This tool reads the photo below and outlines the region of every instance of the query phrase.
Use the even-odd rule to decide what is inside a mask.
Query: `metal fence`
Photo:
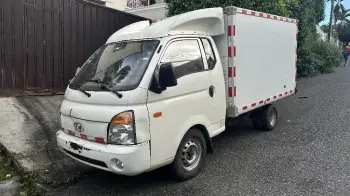
[[[66,87],[70,78],[71,80],[77,67],[81,66],[87,58],[107,40],[109,36],[117,30],[131,23],[145,19],[134,15],[78,0],[0,0],[0,91],[7,89],[36,90],[60,91]]]

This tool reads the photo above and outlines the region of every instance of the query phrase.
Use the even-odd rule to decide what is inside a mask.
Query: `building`
[[[142,17],[148,18],[154,21],[162,20],[163,19],[167,17],[167,4],[165,3],[158,3],[156,4],[150,5],[148,6],[138,7],[130,9],[126,9],[125,11]]]
[[[121,10],[125,10],[125,9],[127,5],[127,4],[126,0],[102,0],[106,2],[105,6],[115,9]]]
[[[125,9],[125,11],[142,17],[148,18],[155,21],[160,20],[166,18],[167,14],[167,5],[164,0],[152,0],[154,1],[146,0],[126,0],[127,2]],[[153,2],[153,4],[150,3]]]
[[[316,29],[318,36],[319,34],[319,39],[324,40],[322,41],[326,41],[328,40],[327,38],[327,34],[323,32],[321,28],[319,27],[321,26],[316,25]],[[334,35],[332,35],[330,39],[330,42],[334,44],[334,45],[341,46],[341,44],[337,37]]]
[[[126,0],[84,0],[86,1],[97,4],[105,6],[111,8],[120,10],[124,10],[126,6]]]
[[[166,18],[167,14],[167,5],[164,0],[88,0],[88,1],[109,7],[115,9],[121,10],[143,17],[148,18],[155,21],[160,20]]]

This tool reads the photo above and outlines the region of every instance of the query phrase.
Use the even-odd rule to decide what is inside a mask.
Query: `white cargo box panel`
[[[226,76],[228,113],[228,117],[233,117],[270,103],[290,95],[294,94],[296,83],[297,35],[298,29],[297,24],[297,20],[254,11],[233,7],[227,7],[225,10],[225,16],[227,43],[227,60],[223,59],[223,64]]]

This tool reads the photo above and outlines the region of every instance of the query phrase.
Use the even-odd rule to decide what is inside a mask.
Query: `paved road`
[[[190,195],[194,196],[201,195],[215,196],[220,195],[316,195],[350,195],[350,81],[350,67],[339,67],[335,73],[299,80],[299,91],[297,95],[280,101],[277,105],[280,115],[280,120],[277,128],[271,132],[261,132],[253,130],[250,125],[241,125],[235,128],[231,128],[213,140],[216,154],[208,156],[206,167],[199,176],[189,181],[181,183],[172,181],[164,169],[155,171],[135,177],[123,177],[97,170],[93,170],[77,181],[60,187],[54,191],[52,195],[65,196],[94,196],[102,195],[106,196],[157,195]]]

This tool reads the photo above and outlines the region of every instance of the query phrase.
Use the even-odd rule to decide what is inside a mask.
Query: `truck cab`
[[[153,24],[148,21],[137,22],[122,29],[111,36],[106,43],[93,54],[77,72],[67,88],[61,108],[60,122],[61,128],[57,133],[57,142],[64,153],[76,160],[97,168],[119,174],[133,176],[166,165],[171,164],[175,175],[183,180],[191,178],[198,173],[204,161],[206,153],[212,151],[211,138],[225,130],[225,123],[227,104],[227,96],[222,61],[227,55],[220,52],[216,44],[217,40],[226,40],[223,13],[223,8],[210,8],[172,17]]]

